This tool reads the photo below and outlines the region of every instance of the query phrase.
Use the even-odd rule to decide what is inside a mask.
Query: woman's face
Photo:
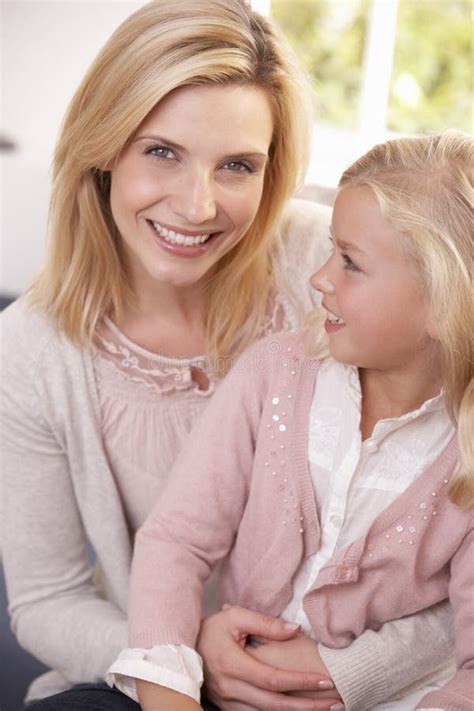
[[[243,237],[257,213],[262,193],[269,148],[273,131],[273,120],[269,101],[265,93],[257,87],[229,86],[187,86],[175,90],[161,101],[142,124],[111,170],[111,210],[121,238],[133,288],[140,291],[156,289],[157,285],[184,287],[200,283],[221,258]]]

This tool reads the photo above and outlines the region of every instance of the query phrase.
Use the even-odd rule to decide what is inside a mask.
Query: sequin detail
[[[271,411],[269,415],[272,423],[266,427],[270,429],[275,428],[269,436],[270,442],[270,456],[273,457],[277,454],[274,448],[283,455],[286,448],[285,444],[288,430],[292,415],[292,410],[282,409],[282,394],[274,393],[271,397]],[[303,534],[303,517],[299,518],[299,506],[295,501],[295,494],[287,476],[274,482],[278,491],[282,496],[282,525],[297,524],[299,532]],[[291,374],[296,374],[297,361],[294,356],[288,360],[284,360],[282,364],[286,378]],[[287,459],[281,459],[278,463],[279,468],[285,473]],[[285,398],[285,402],[293,400],[293,394],[289,392]],[[272,469],[272,480],[277,479],[278,470]],[[291,353],[293,349],[289,347],[286,352]],[[292,403],[288,402],[288,406],[292,408]],[[281,384],[285,387],[285,381]]]

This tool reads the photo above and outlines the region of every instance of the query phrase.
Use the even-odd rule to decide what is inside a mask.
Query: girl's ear
[[[438,341],[439,339],[438,329],[436,325],[435,320],[433,317],[433,315],[429,315],[427,323],[427,333],[430,338],[435,341]]]

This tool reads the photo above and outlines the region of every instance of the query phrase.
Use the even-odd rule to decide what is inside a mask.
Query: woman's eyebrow
[[[235,153],[229,154],[223,157],[223,160],[244,159],[257,158],[268,159],[268,153],[252,149],[248,149],[250,150],[239,151]]]
[[[163,136],[152,134],[145,134],[141,135],[137,135],[134,141],[147,140],[153,141],[155,142],[182,152],[186,152],[186,148],[180,144]],[[233,152],[223,157],[223,160],[227,160],[243,158],[259,158],[268,159],[268,152],[264,152],[251,147],[250,148]]]
[[[149,140],[155,142],[180,151],[185,151],[184,147],[172,140],[158,135],[145,134],[143,135],[137,135],[134,140],[136,141],[143,140]]]

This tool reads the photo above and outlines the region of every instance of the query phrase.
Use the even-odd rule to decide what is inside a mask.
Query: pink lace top
[[[132,534],[143,523],[165,482],[180,449],[195,420],[201,413],[218,382],[203,356],[187,359],[170,358],[145,350],[127,338],[110,319],[105,318],[97,330],[92,349],[92,356],[101,411],[101,429],[105,451],[119,491],[127,520]],[[262,332],[268,334],[288,327],[284,308],[278,300]],[[209,382],[208,389],[201,389],[196,379],[196,370],[204,371]]]

